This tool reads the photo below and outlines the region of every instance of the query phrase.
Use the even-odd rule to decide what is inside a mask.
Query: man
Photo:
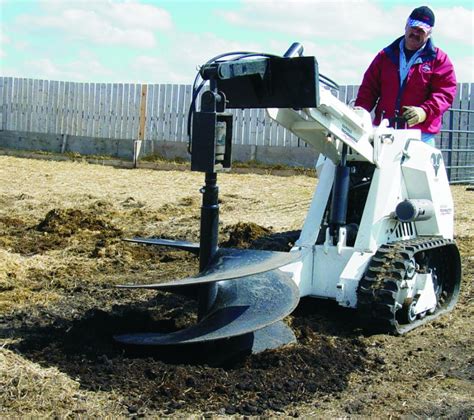
[[[405,35],[397,39],[391,44],[379,52],[365,73],[355,103],[355,107],[361,107],[370,112],[376,106],[373,124],[378,125],[383,118],[388,118],[392,126],[395,126],[396,117],[402,116],[407,123],[409,127],[420,129],[422,133],[422,140],[435,147],[434,137],[441,129],[441,119],[443,114],[452,104],[456,91],[456,79],[453,66],[446,53],[434,46],[431,37],[435,19],[432,9],[422,6],[413,10],[408,19],[405,28]]]

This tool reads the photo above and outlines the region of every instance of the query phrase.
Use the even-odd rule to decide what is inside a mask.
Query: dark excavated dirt
[[[365,334],[353,311],[342,309],[332,302],[303,299],[295,312],[285,320],[295,332],[298,343],[256,355],[241,354],[226,358],[232,347],[167,349],[125,347],[114,342],[113,335],[131,332],[172,332],[196,322],[195,300],[174,294],[154,291],[116,289],[116,284],[157,282],[180,278],[197,273],[198,258],[183,251],[123,242],[123,238],[137,236],[155,236],[196,241],[199,219],[199,199],[186,195],[165,203],[146,204],[147,196],[131,197],[128,190],[115,201],[96,193],[70,201],[76,190],[72,187],[51,202],[48,194],[37,196],[31,191],[2,192],[0,196],[0,263],[3,271],[0,280],[0,335],[4,348],[45,369],[54,368],[80,384],[80,392],[88,392],[90,408],[95,403],[93,396],[105,394],[120,407],[113,415],[140,416],[233,415],[296,416],[444,417],[467,418],[473,415],[472,302],[472,280],[474,273],[474,238],[467,227],[457,239],[462,254],[464,275],[462,295],[454,312],[404,337]],[[288,251],[299,236],[293,222],[273,220],[268,224],[261,223],[264,206],[282,208],[279,196],[273,204],[270,193],[259,205],[264,186],[281,181],[262,176],[252,179],[256,193],[224,194],[220,206],[236,216],[220,225],[220,246]],[[21,409],[21,401],[12,399],[15,384],[2,382],[4,392],[0,398],[0,415],[51,415],[47,408]],[[457,204],[471,207],[459,213],[465,227],[472,223],[472,198],[465,195]],[[282,207],[284,220],[302,219],[305,212],[289,203]],[[154,182],[169,185],[169,180],[185,175],[161,173],[153,175]],[[299,176],[290,185],[308,184],[310,192],[314,180]],[[28,389],[29,399],[39,394],[41,389]],[[53,168],[44,163],[44,171],[53,172]],[[66,173],[70,168],[62,167],[57,170]],[[12,163],[21,166],[21,159]],[[251,201],[253,208],[244,208]]]
[[[332,337],[326,334],[327,326],[321,329],[321,315],[304,301],[289,320],[298,338],[298,344],[252,356],[238,354],[214,367],[215,360],[212,347],[163,350],[130,348],[117,344],[113,339],[113,335],[131,332],[171,332],[195,322],[195,302],[176,295],[159,292],[146,301],[127,305],[120,305],[126,292],[118,290],[87,290],[78,285],[74,289],[76,320],[70,317],[71,303],[55,307],[53,311],[44,310],[32,316],[28,311],[21,311],[7,317],[3,325],[3,332],[21,337],[20,344],[9,347],[41,365],[53,365],[74,378],[79,378],[82,386],[91,390],[120,391],[129,412],[148,412],[156,410],[169,414],[178,409],[212,411],[221,413],[253,415],[266,413],[270,410],[281,412],[291,404],[309,400],[317,395],[336,394],[346,388],[349,375],[355,371],[361,372],[378,367],[381,361],[368,355],[364,345],[346,326],[355,326],[349,316],[342,315],[330,304],[321,305],[333,314],[339,335]],[[109,223],[81,212],[68,209],[63,211],[51,210],[36,227],[37,231],[48,232],[49,244],[56,247],[55,235],[60,238],[81,235],[86,231],[91,235],[98,235],[91,258],[102,256],[105,238],[116,236],[120,232]],[[298,231],[274,234],[270,230],[252,223],[239,223],[226,229],[229,236],[224,245],[287,251],[298,236]],[[174,257],[166,249],[158,248],[154,255],[144,252],[155,248],[129,245],[131,250],[143,250],[144,256],[140,252],[132,251],[133,259],[155,257],[178,270],[185,258]],[[84,311],[78,309],[77,304],[83,300],[94,308]],[[116,302],[108,311],[101,309],[101,300],[107,300],[107,307]],[[37,252],[48,248],[45,241]]]

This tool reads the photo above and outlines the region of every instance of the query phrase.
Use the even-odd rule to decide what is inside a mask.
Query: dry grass
[[[55,368],[45,368],[33,363],[14,353],[4,348],[0,348],[0,418],[16,418],[24,416],[31,418],[69,418],[84,415],[90,418],[109,416],[116,417],[122,412],[119,396],[112,392],[88,392],[80,389],[80,384]]]

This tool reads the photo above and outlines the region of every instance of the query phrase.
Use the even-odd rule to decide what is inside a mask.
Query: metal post
[[[201,190],[202,195],[203,193],[201,212],[200,239],[200,262],[199,267],[200,271],[204,270],[216,252],[217,250],[219,213],[218,198],[217,173],[205,173],[205,185]]]
[[[201,272],[205,269],[217,251],[218,247],[218,233],[219,213],[218,198],[217,173],[206,173],[205,178],[205,185],[201,190],[203,197],[201,211],[200,240],[199,269]],[[208,313],[214,302],[217,295],[217,283],[204,284],[199,287],[198,298],[198,320],[201,320],[203,316]]]
[[[453,143],[453,133],[454,115],[454,111],[450,109],[449,128],[450,130],[448,140],[448,150],[449,148],[448,157],[448,167],[447,171],[448,181],[451,182],[452,178],[452,165]]]

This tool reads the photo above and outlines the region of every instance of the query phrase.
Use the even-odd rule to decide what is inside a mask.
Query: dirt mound
[[[229,239],[222,245],[229,247],[247,248],[251,246],[252,242],[259,238],[270,235],[272,232],[271,230],[253,223],[246,223],[240,222],[236,224],[231,226],[226,229],[229,235]]]
[[[6,216],[0,216],[0,224],[3,224],[5,227],[10,228],[20,228],[25,226],[25,222],[22,220],[18,218]]]
[[[53,209],[47,213],[45,217],[36,227],[37,231],[56,234],[62,236],[70,236],[82,230],[97,231],[103,232],[110,231],[116,234],[120,230],[112,226],[104,220],[91,214],[87,214],[78,209]]]
[[[254,223],[246,223],[241,222],[228,227],[225,231],[229,236],[228,240],[222,243],[222,247],[227,247],[246,248],[279,251],[285,252],[290,250],[299,236],[300,232],[299,230],[275,233],[270,229],[258,225]]]

